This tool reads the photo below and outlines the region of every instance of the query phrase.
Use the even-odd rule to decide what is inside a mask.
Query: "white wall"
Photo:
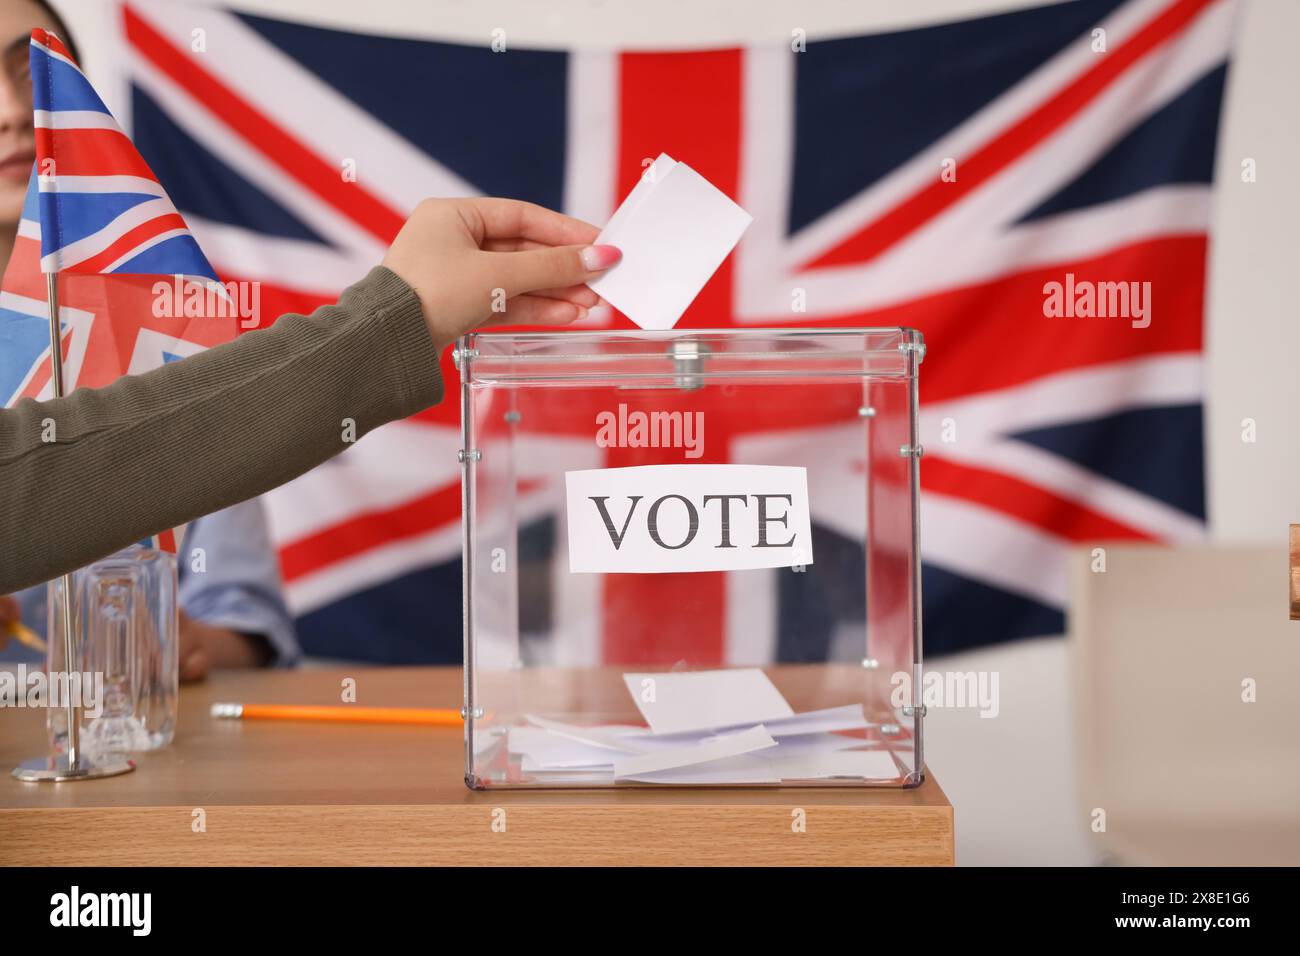
[[[1294,229],[1300,217],[1300,126],[1297,120],[1300,74],[1294,39],[1300,35],[1300,1],[1248,0],[1229,81],[1226,123],[1221,137],[1209,298],[1208,446],[1210,511],[1214,538],[1237,541],[1284,540],[1287,522],[1300,519],[1300,323],[1291,283],[1300,272]],[[635,5],[614,0],[511,0],[505,3],[451,0],[236,0],[229,5],[253,12],[375,32],[424,35],[486,43],[493,28],[502,27],[515,45],[657,47],[730,45],[787,38],[794,27],[807,29],[809,37],[892,29],[1037,5],[1040,0],[824,0],[721,2],[670,0]],[[931,667],[1000,672],[1003,713],[995,720],[981,720],[973,712],[937,712],[929,719],[927,738],[929,762],[957,808],[958,860],[963,863],[1083,863],[1093,859],[1083,819],[1074,804],[1064,640],[1026,642],[928,662]],[[89,72],[116,55],[107,42],[114,34],[103,0],[55,0],[73,22]],[[1256,419],[1258,439],[1253,445],[1241,442],[1241,419]],[[1258,182],[1241,182],[1241,160],[1256,159]]]

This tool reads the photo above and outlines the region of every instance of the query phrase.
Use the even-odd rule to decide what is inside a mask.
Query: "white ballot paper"
[[[624,253],[619,264],[589,284],[590,288],[645,330],[671,329],[738,242],[753,217],[687,165],[662,153],[646,171],[595,241],[616,246]]]
[[[527,725],[510,728],[507,748],[526,773],[571,784],[633,782],[667,785],[750,785],[833,778],[896,780],[902,773],[890,752],[872,748],[861,732],[869,726],[861,703],[796,714],[761,668],[740,668],[708,671],[623,674],[626,685],[649,727],[625,724],[578,725],[537,715],[526,715]]]
[[[763,671],[757,667],[736,669],[672,673],[625,673],[624,680],[638,708],[654,734],[671,734],[762,723],[794,716],[794,711]]]
[[[619,756],[614,759],[615,777],[626,777],[703,764],[776,746],[776,742],[767,734],[761,724],[741,732],[656,753]]]

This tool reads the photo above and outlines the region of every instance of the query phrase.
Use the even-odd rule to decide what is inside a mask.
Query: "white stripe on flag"
[[[104,176],[72,176],[38,177],[39,189],[41,193],[60,193],[64,194],[87,193],[137,193],[166,198],[166,192],[158,182],[147,178],[123,175],[108,175]]]
[[[75,129],[105,129],[121,131],[119,126],[110,114],[95,111],[79,110],[66,110],[58,111],[34,110],[33,115],[35,128],[64,130]]]

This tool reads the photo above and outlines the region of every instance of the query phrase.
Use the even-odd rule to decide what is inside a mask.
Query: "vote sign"
[[[576,573],[652,573],[733,570],[799,566],[813,563],[806,468],[733,464],[667,464],[566,472],[566,499],[570,571]]]

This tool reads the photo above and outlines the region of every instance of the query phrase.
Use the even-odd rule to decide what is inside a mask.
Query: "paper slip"
[[[510,728],[509,749],[512,754],[522,755],[524,770],[562,770],[607,767],[612,771],[614,757],[618,751],[592,745],[561,736],[541,728],[531,727]]]
[[[615,777],[620,778],[647,774],[707,763],[776,746],[775,742],[760,725],[738,733],[655,753],[616,756],[614,762]]]
[[[868,724],[861,704],[853,704],[819,710],[796,713],[789,718],[767,719],[763,722],[770,735],[778,739],[803,735],[855,730],[867,728]],[[649,728],[634,727],[620,729],[617,734],[624,738],[664,738],[699,737],[705,731],[693,731],[677,734],[656,734]],[[738,729],[736,725],[708,728],[708,734]]]
[[[771,761],[775,772],[784,780],[841,778],[870,779],[895,779],[903,774],[888,751],[839,751],[805,754]]]
[[[777,737],[765,726],[768,732],[777,742],[777,747],[770,751],[766,751],[763,755],[777,760],[814,753],[825,753],[863,747],[867,742],[859,737],[852,737],[829,733],[817,733],[804,735]]]
[[[621,778],[619,780],[667,785],[744,785],[779,784],[782,778],[774,771],[772,762],[759,753],[721,759],[704,765],[692,766]]]
[[[591,727],[568,724],[534,715],[525,715],[525,719],[536,727],[541,728],[556,736],[600,748],[627,753],[641,753],[652,752],[655,748],[634,738],[622,737],[617,731],[602,727]]]
[[[624,680],[638,708],[655,735],[698,731],[757,724],[794,717],[793,710],[763,671],[759,667],[708,671],[624,674]]]
[[[643,329],[660,330],[672,328],[738,242],[753,217],[687,165],[662,153],[643,175],[600,234],[595,243],[616,245],[624,254],[619,264],[589,284],[590,288]]]
[[[861,704],[852,704],[828,709],[798,713],[787,719],[767,722],[769,732],[775,737],[781,737],[867,728],[868,724]]]
[[[567,782],[646,783],[664,785],[752,785],[835,778],[894,780],[902,774],[888,751],[856,749],[869,744],[859,732],[869,726],[862,704],[851,704],[796,714],[762,668],[738,668],[721,670],[623,674],[625,685],[649,727],[622,723],[580,725],[529,714],[525,725],[510,727],[505,746],[524,774]]]

